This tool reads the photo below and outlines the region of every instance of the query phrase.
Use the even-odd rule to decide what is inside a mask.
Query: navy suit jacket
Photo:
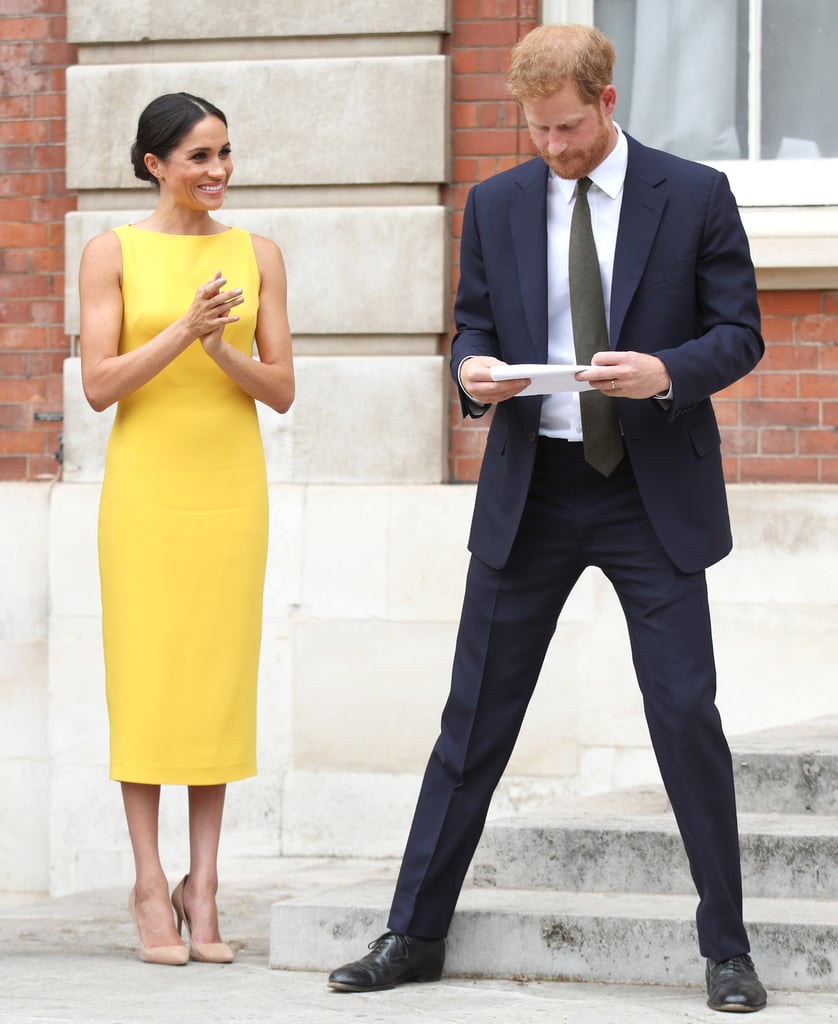
[[[664,361],[672,380],[673,398],[668,410],[655,400],[616,399],[625,443],[646,512],[667,554],[683,572],[699,571],[728,554],[732,543],[722,469],[720,435],[709,396],[751,371],[764,353],[756,284],[747,238],[726,177],[716,170],[644,146],[628,136],[628,160],[614,261],[610,316],[611,348],[655,354]],[[475,186],[468,196],[464,218],[451,366],[455,381],[460,362],[468,355],[493,356],[508,363],[547,362],[547,293],[546,164],[538,157]],[[540,416],[541,396],[508,399],[495,407],[479,479],[469,544],[471,552],[494,568],[504,567],[521,519],[533,469]],[[473,407],[461,389],[463,414],[473,414]]]

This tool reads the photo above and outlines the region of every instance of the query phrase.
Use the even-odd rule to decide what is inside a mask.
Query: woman
[[[178,965],[190,959],[230,963],[234,954],[220,936],[216,905],[217,859],[226,783],[255,774],[256,690],[267,539],[267,484],[255,400],[286,413],[294,398],[294,379],[283,258],[273,241],[219,223],[212,216],[223,203],[233,169],[226,120],[221,110],[199,97],[182,93],[160,96],[142,112],[132,153],[135,174],[158,190],[157,208],[146,218],[95,237],[84,249],[80,271],[82,377],[86,398],[97,412],[119,402],[108,449],[99,516],[99,554],[112,779],[120,781],[137,876],[128,905],[137,929],[142,961]],[[170,897],[158,850],[158,812],[161,783],[188,786],[190,871]],[[186,920],[189,948],[179,937]]]

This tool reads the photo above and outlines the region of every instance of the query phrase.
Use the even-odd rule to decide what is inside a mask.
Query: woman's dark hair
[[[161,160],[165,159],[197,122],[208,116],[215,116],[227,125],[226,117],[222,111],[204,99],[184,92],[162,95],[147,105],[139,119],[136,139],[131,148],[131,158],[135,175],[139,179],[151,182],[154,186],[159,188],[159,183],[144,164],[145,153],[152,153]]]

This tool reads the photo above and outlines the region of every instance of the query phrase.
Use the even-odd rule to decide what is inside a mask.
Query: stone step
[[[736,783],[738,805],[740,812],[838,815],[838,715],[823,717],[791,725],[730,738]]]
[[[505,890],[465,887],[449,935],[446,974],[452,976],[685,985],[703,985],[703,964],[698,949],[694,920],[696,897],[678,895]],[[337,889],[275,904],[271,916],[270,964],[272,968],[326,972],[365,953],[367,944],[384,931],[392,890],[391,883],[374,882]],[[746,899],[745,912],[757,968],[767,987],[813,991],[838,991],[838,901],[773,899]]]
[[[567,804],[524,817],[496,820],[487,826],[473,861],[474,884],[509,889],[547,888],[570,891],[693,894],[694,890],[680,836],[662,788],[618,792]],[[838,899],[838,815],[739,814],[744,892],[751,896]]]

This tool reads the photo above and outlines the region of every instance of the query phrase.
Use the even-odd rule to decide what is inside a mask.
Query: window
[[[592,21],[615,42],[618,58],[614,76],[618,93],[617,122],[642,142],[718,166],[727,173],[741,206],[838,205],[838,118],[832,115],[832,100],[838,93],[838,3],[834,0],[555,0],[544,0],[544,21]]]

